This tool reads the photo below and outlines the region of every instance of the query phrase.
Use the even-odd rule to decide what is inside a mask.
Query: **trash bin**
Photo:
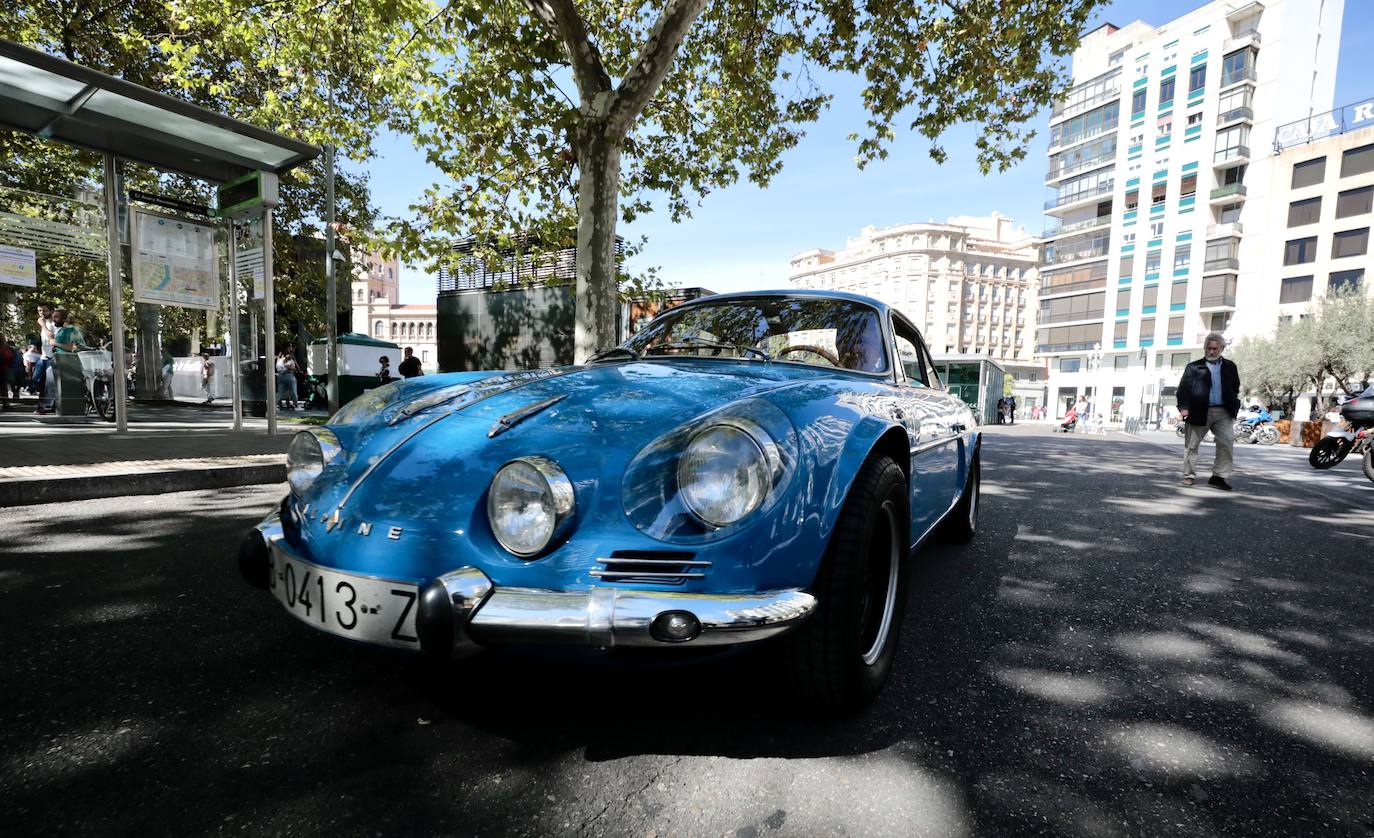
[[[265,360],[264,356],[259,356],[257,360],[241,361],[241,378],[240,382],[242,403],[248,415],[261,418],[267,415]]]
[[[71,416],[85,416],[85,377],[80,357],[77,353],[65,352],[53,352],[53,371],[56,391],[54,401],[56,415]]]

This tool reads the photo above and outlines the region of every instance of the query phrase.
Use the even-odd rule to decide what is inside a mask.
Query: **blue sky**
[[[626,238],[648,237],[648,246],[630,267],[641,270],[655,264],[669,286],[702,286],[718,291],[787,286],[788,260],[797,252],[816,247],[838,250],[865,226],[885,227],[961,215],[986,215],[995,210],[1037,233],[1043,228],[1048,112],[1026,127],[1037,131],[1025,160],[1009,171],[982,176],[971,153],[974,129],[961,126],[942,140],[950,158],[941,166],[930,159],[923,138],[899,132],[888,158],[859,171],[853,162],[854,144],[845,138],[864,124],[856,82],[834,86],[835,102],[797,146],[785,155],[783,170],[766,190],[745,182],[709,195],[686,222],[674,225],[664,212],[655,212],[619,229]],[[400,216],[434,179],[434,173],[406,139],[391,134],[379,143],[379,158],[369,165],[374,199],[386,216]],[[1335,106],[1374,97],[1374,60],[1362,49],[1374,39],[1374,1],[1345,0]],[[1092,27],[1106,21],[1123,26],[1139,18],[1158,26],[1201,6],[1200,0],[1120,0],[1098,15]],[[402,272],[400,303],[427,303],[435,299],[435,278],[408,265]]]

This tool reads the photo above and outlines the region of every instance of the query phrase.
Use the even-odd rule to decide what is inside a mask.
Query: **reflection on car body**
[[[687,648],[751,643],[778,636],[800,692],[824,706],[849,708],[873,699],[890,670],[901,623],[909,553],[938,530],[958,540],[974,535],[979,502],[980,436],[969,408],[942,389],[918,330],[900,314],[867,297],[831,292],[759,292],[701,298],[663,313],[625,344],[583,365],[547,370],[442,374],[390,383],[346,405],[327,425],[297,434],[287,457],[291,493],[245,540],[239,560],[246,578],[274,593],[289,613],[318,629],[362,642],[458,658],[491,646],[520,643]]]

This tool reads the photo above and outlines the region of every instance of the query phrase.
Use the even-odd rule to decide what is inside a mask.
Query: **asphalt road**
[[[0,829],[4,834],[157,835],[246,834],[373,835],[1062,835],[1069,836],[1374,835],[1374,488],[1352,463],[1317,475],[1295,450],[1243,448],[1234,493],[1177,485],[1182,444],[1168,438],[1070,437],[1019,426],[987,432],[982,530],[971,546],[930,548],[918,557],[896,674],[874,708],[836,719],[797,708],[767,650],[661,667],[633,660],[532,652],[486,656],[461,667],[439,667],[346,644],[297,624],[268,596],[244,586],[233,565],[238,536],[280,497],[282,486],[0,509],[0,673]]]

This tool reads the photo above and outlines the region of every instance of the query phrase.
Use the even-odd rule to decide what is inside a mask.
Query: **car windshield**
[[[699,303],[666,312],[624,345],[641,356],[684,355],[703,357],[728,357],[816,365],[872,373],[887,372],[888,366],[878,314],[872,307],[850,300],[822,298],[756,297],[724,300],[718,303]]]

